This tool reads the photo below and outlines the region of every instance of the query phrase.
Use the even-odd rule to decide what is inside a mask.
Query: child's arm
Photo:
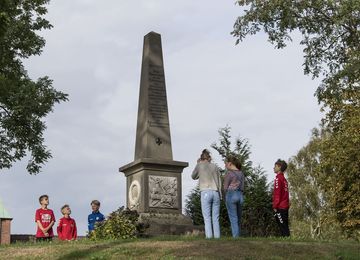
[[[76,240],[77,238],[77,228],[75,220],[74,221],[74,229],[73,233],[72,240]]]
[[[51,229],[55,222],[53,221],[51,221],[49,225],[50,226],[48,226],[43,230],[47,232],[50,228]]]
[[[276,177],[274,182],[273,199],[273,210],[276,212],[280,203],[281,188],[282,184],[280,179],[277,177]]]
[[[39,230],[40,229],[44,234],[45,236],[46,231],[45,233],[44,228],[41,223],[41,217],[39,211],[40,210],[36,210],[35,215],[35,222]]]
[[[55,222],[55,217],[53,211],[51,211],[50,215],[51,213],[51,221],[49,225],[47,226],[45,230],[46,230],[46,232],[52,228]]]
[[[62,223],[60,218],[59,224],[57,228],[57,231],[58,237],[61,241],[62,239]]]
[[[88,217],[88,229],[90,233],[90,214]]]
[[[199,171],[198,167],[199,169],[198,162],[194,169],[191,176],[193,180],[194,179],[195,180],[199,178]]]
[[[38,221],[37,219],[36,223],[39,228],[44,234],[46,237],[47,235],[47,230],[44,229],[39,219]]]

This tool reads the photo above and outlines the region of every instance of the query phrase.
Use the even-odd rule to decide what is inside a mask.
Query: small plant
[[[138,219],[139,215],[137,211],[133,211],[128,209],[124,209],[124,207],[120,207],[120,208],[112,212],[105,221],[97,223],[95,227],[94,231],[89,234],[89,238],[92,240],[110,239],[108,240],[128,239],[135,238],[143,233],[144,229],[142,224],[138,223]]]

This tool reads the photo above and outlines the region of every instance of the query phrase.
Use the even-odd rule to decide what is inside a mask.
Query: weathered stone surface
[[[145,235],[168,235],[189,234],[189,233],[193,235],[194,231],[200,232],[204,231],[202,226],[197,227],[193,227],[191,219],[181,214],[177,214],[141,213],[139,217],[139,222],[146,224],[144,225],[149,225],[149,228],[145,231]]]
[[[172,160],[172,154],[170,129],[165,80],[163,61],[161,38],[160,34],[153,32],[149,32],[144,38],[140,88],[138,112],[136,141],[135,152],[135,159],[146,158],[156,158],[168,160]]]
[[[173,161],[167,99],[161,40],[161,35],[150,31],[144,38],[139,100],[137,126],[135,152],[134,161],[120,168],[119,171],[125,174],[127,181],[127,207],[131,209],[136,210],[140,213],[142,219],[150,225],[149,234],[181,234],[194,230],[190,218],[186,217],[182,215],[182,188],[181,174],[184,168],[188,166],[188,162]]]
[[[181,182],[182,184],[181,171],[189,164],[182,162],[161,160],[159,159],[145,159],[139,159],[120,168],[120,171],[124,173],[127,178],[127,207],[140,212],[150,212],[173,213],[181,214],[182,210],[182,193]]]

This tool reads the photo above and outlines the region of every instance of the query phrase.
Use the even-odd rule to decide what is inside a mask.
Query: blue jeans
[[[241,223],[242,205],[244,200],[242,192],[239,190],[235,190],[237,191],[227,191],[226,196],[226,205],[230,222],[231,224],[232,236],[235,237],[239,237],[241,233]]]
[[[219,213],[220,215],[220,197],[218,192],[214,190],[203,190],[205,191],[201,191],[201,202],[202,214],[204,219],[205,229],[205,234],[206,238],[211,238],[214,236],[215,238],[219,238],[220,236]]]

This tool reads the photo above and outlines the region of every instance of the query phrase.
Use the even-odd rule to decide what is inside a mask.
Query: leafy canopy
[[[51,154],[44,144],[43,132],[46,128],[43,118],[50,112],[52,112],[54,104],[67,100],[67,94],[55,90],[52,86],[52,80],[45,76],[40,78],[36,82],[30,79],[23,65],[22,61],[34,55],[40,55],[45,44],[45,40],[35,33],[44,29],[49,29],[53,26],[43,17],[48,12],[45,6],[50,0],[2,0],[0,4],[0,169],[11,167],[15,161],[22,159],[30,151],[30,159],[26,168],[31,175],[40,172],[41,167],[51,156]]]
[[[353,105],[359,108],[360,56],[360,0],[345,0],[341,1],[331,0],[326,1],[320,0],[280,0],[274,1],[252,0],[238,0],[237,4],[246,8],[245,13],[236,20],[232,33],[237,39],[236,43],[242,41],[246,36],[255,34],[263,29],[268,36],[268,40],[278,48],[284,48],[288,41],[292,41],[292,33],[296,30],[300,32],[302,36],[301,44],[304,48],[304,72],[315,77],[323,77],[322,82],[316,92],[319,101],[330,110],[328,121],[335,124],[341,119],[344,112],[343,106]]]
[[[320,170],[321,148],[321,144],[325,133],[323,130],[313,129],[311,138],[308,144],[302,148],[297,154],[290,159],[287,171],[288,175],[288,180],[291,187],[290,191],[291,201],[291,212],[290,216],[292,225],[292,233],[295,237],[314,238],[339,238],[339,234],[336,232],[339,227],[335,217],[334,210],[329,207],[328,195],[324,190],[322,183],[324,172]]]
[[[360,175],[359,168],[360,154],[359,150],[360,144],[359,138],[355,139],[349,137],[352,133],[347,132],[353,128],[346,127],[344,132],[331,133],[322,126],[318,129],[313,129],[310,141],[294,156],[289,160],[288,175],[288,179],[292,188],[290,189],[291,201],[291,215],[294,231],[302,234],[302,236],[316,238],[338,238],[344,235],[349,237],[360,238],[360,206],[358,202],[360,195]],[[298,227],[302,222],[302,229]],[[343,232],[339,232],[341,227]]]

